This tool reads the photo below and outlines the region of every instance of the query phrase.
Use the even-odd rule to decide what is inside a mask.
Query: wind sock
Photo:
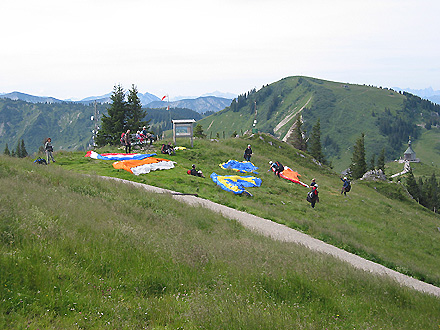
[[[309,187],[310,186],[300,181],[298,177],[301,176],[298,172],[294,171],[290,168],[286,166],[284,166],[284,168],[283,172],[280,173],[280,177],[281,177],[292,182],[297,183],[305,187]],[[273,167],[272,170],[274,171]]]
[[[136,159],[138,160],[147,158],[156,155],[156,153],[148,154],[141,154],[137,153],[133,154],[119,153],[107,153],[99,154],[94,151],[88,151],[84,157],[89,157],[94,159],[109,160],[129,160]]]
[[[233,192],[235,194],[240,194],[245,193],[252,196],[249,192],[245,190],[245,187],[259,187],[262,183],[262,179],[252,176],[235,176],[231,175],[225,176],[220,176],[213,172],[210,176],[213,181],[224,190]]]
[[[152,157],[148,158],[139,160],[125,160],[112,163],[115,169],[123,169],[127,171],[136,175],[145,174],[155,170],[164,170],[174,168],[174,164],[177,163],[166,159]]]
[[[258,169],[252,162],[246,161],[240,162],[236,160],[229,160],[226,162],[218,165],[222,168],[225,169],[229,169],[242,173],[248,172],[252,172],[256,174],[259,174],[255,171]]]

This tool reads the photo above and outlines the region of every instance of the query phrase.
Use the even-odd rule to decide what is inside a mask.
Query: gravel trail
[[[434,295],[440,297],[440,288],[430,284],[423,282],[380,265],[311,237],[305,234],[281,224],[259,217],[204,199],[190,195],[183,194],[169,190],[121,179],[108,177],[102,177],[106,179],[113,179],[137,186],[151,192],[171,194],[174,199],[188,204],[194,206],[201,206],[217,212],[230,219],[236,220],[246,227],[258,233],[276,240],[287,242],[291,242],[305,246],[311,250],[331,255],[350,264],[355,267],[375,274],[388,276],[401,284],[419,291]]]

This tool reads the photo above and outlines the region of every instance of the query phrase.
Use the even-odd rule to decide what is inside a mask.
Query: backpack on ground
[[[47,165],[47,164],[46,160],[40,157],[38,158],[33,162],[36,164]]]
[[[279,172],[283,172],[284,170],[284,166],[278,161],[275,162],[276,168]]]

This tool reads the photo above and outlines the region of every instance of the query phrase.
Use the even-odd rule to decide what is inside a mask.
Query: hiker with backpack
[[[280,179],[280,173],[284,171],[284,166],[278,161],[274,161],[276,162],[269,161],[270,167],[268,171],[273,170],[275,175],[277,175]]]
[[[53,156],[53,147],[51,143],[51,139],[50,137],[46,139],[44,147],[46,154],[46,158],[47,164],[50,164],[50,160],[52,160],[52,162],[55,162],[55,160]]]
[[[345,178],[340,178],[343,182],[342,191],[341,189],[341,194],[344,194],[345,196],[347,195],[345,194],[351,190],[351,186],[350,181],[346,178],[348,177],[343,177]]]
[[[311,187],[311,191],[307,194],[307,201],[311,203],[311,207],[314,208],[317,201],[318,203],[319,201],[318,193],[319,195],[319,193],[317,189],[318,188],[318,184],[316,184]]]

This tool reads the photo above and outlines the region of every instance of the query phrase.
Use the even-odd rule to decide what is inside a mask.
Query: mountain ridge
[[[321,142],[325,155],[338,170],[346,169],[350,165],[353,145],[362,132],[366,135],[365,143],[368,161],[373,154],[379,155],[381,148],[385,148],[387,159],[399,158],[410,136],[416,141],[426,123],[437,118],[440,112],[440,106],[406,92],[399,92],[392,89],[330,81],[300,76],[292,76],[264,86],[258,91],[254,89],[235,98],[230,106],[221,111],[199,121],[208,136],[230,136],[234,133],[241,135],[254,129],[271,134],[282,140],[287,139],[286,135],[292,128],[296,119],[292,114],[302,108],[301,115],[304,130],[309,134],[318,118],[321,123]]]

